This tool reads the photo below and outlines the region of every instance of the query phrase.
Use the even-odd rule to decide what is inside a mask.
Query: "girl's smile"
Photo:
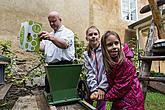
[[[111,35],[107,37],[106,42],[107,49],[110,55],[110,57],[114,58],[118,58],[117,57],[119,54],[120,47],[120,43],[118,39],[115,37],[117,36]]]
[[[99,43],[99,40],[100,36],[97,30],[93,28],[92,28],[88,30],[88,34],[87,34],[86,38],[89,43],[89,45],[91,45],[93,47],[97,47]]]

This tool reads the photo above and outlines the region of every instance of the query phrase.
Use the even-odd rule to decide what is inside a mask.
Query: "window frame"
[[[130,18],[126,19],[124,16],[124,12],[123,14],[124,11],[127,12],[127,11],[123,10],[124,9],[123,6],[123,2],[125,1],[121,0],[121,8],[120,6],[121,10],[121,18],[126,21],[133,21],[133,22],[138,20],[138,17],[137,8],[138,10],[137,5],[137,0],[135,0],[136,5],[135,6],[135,11],[136,9],[135,13],[137,13],[135,15],[136,19],[132,20],[131,19],[131,14],[133,11],[132,12],[130,6],[131,2],[130,1],[132,0],[128,0],[129,4],[128,2],[128,15],[130,15],[128,17]]]

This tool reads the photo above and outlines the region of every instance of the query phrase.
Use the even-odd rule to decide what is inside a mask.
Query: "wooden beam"
[[[53,109],[51,109],[46,99],[45,98],[43,93],[41,93],[38,91],[40,93],[36,94],[35,98],[36,96],[36,100],[38,108],[40,108],[40,110],[53,110]],[[55,108],[54,110],[57,110]]]
[[[36,100],[36,97],[33,95],[27,95],[29,96],[19,97],[14,106],[12,109],[13,110],[40,110],[42,109],[38,108]]]
[[[149,60],[156,61],[163,60],[161,61],[165,60],[165,56],[141,56],[140,55],[139,60]]]
[[[0,64],[9,64],[9,62],[0,61]]]
[[[160,11],[158,5],[157,7],[157,2],[154,0],[148,0],[148,2],[149,2],[152,13],[153,19],[158,31],[158,35],[159,39],[165,39],[165,33],[163,25],[163,19],[161,17]]]
[[[155,31],[154,27],[155,27],[153,20],[152,23],[151,23],[149,32],[147,40],[145,47],[144,53],[145,51],[145,56],[148,56],[146,57],[151,56],[152,56],[152,52],[151,49],[152,51],[152,46],[154,42],[154,29]],[[140,69],[140,73],[142,73],[141,76],[144,77],[149,77],[150,76],[150,72],[152,61],[153,60],[142,60],[142,65]],[[150,82],[146,81],[142,81],[141,84],[144,86],[142,86],[144,97],[146,97],[147,90],[148,84]]]
[[[12,85],[12,83],[7,84],[3,85],[3,86],[0,90],[0,100],[3,100],[5,97],[8,91]]]
[[[161,82],[165,82],[165,77],[139,77],[139,80],[141,81],[145,80],[143,81],[152,81]]]
[[[165,84],[161,82],[150,82],[149,85],[151,87],[159,91],[160,91],[160,92],[165,94]]]

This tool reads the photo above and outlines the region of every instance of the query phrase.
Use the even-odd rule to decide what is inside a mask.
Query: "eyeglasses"
[[[99,34],[97,33],[89,33],[88,36],[93,36],[93,35],[97,36]]]

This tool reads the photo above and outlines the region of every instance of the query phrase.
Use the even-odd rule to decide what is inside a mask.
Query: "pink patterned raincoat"
[[[112,73],[106,73],[110,89],[109,87],[109,89],[105,97],[108,100],[113,102],[111,110],[144,110],[144,99],[143,95],[138,78],[136,74],[136,71],[134,66],[131,61],[126,58],[123,63],[119,65],[119,64],[114,65],[112,69]]]

